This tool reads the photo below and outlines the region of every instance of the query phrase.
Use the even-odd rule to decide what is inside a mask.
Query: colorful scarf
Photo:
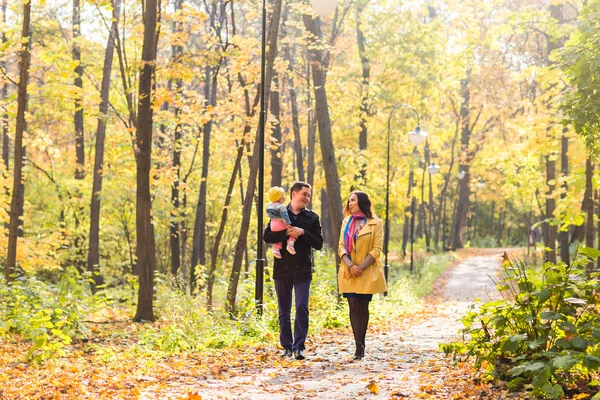
[[[349,220],[345,228],[344,235],[346,252],[349,257],[353,249],[354,242],[363,226],[365,225],[367,219],[365,214],[360,212],[356,214],[353,214]],[[355,222],[359,219],[359,223]]]

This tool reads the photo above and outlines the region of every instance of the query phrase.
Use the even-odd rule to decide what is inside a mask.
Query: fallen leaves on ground
[[[370,392],[377,395],[379,393],[379,389],[377,384],[376,381],[371,381],[366,387]]]
[[[133,346],[139,325],[126,321],[92,325],[93,336],[89,341],[73,343],[69,356],[47,361],[40,365],[24,362],[28,347],[19,337],[0,338],[0,399],[140,398],[168,398],[193,400],[213,398],[205,393],[216,393],[223,398],[243,398],[252,389],[265,395],[284,391],[288,399],[301,392],[303,397],[323,398],[326,393],[340,394],[336,398],[350,398],[378,395],[396,399],[480,399],[523,398],[509,393],[505,387],[484,382],[470,364],[455,365],[439,351],[424,352],[415,348],[402,337],[402,332],[439,316],[444,312],[443,288],[448,275],[445,274],[419,311],[393,321],[373,321],[369,328],[369,342],[380,341],[379,354],[369,353],[365,360],[354,363],[351,359],[352,334],[350,328],[326,331],[310,335],[307,351],[309,358],[303,362],[290,359],[281,359],[276,344],[271,344],[247,348],[214,350],[203,353],[163,357],[150,352],[142,353],[139,347]],[[424,324],[427,332],[443,331],[447,327]],[[312,386],[302,385],[310,381]]]

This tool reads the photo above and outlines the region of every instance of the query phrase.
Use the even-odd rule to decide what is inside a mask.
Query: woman
[[[338,250],[342,263],[339,269],[338,276],[339,290],[348,301],[350,313],[350,319],[356,346],[354,360],[359,360],[364,357],[365,347],[365,341],[369,317],[369,303],[372,299],[374,293],[381,293],[387,291],[387,287],[379,259],[382,247],[383,235],[382,221],[375,216],[369,197],[366,193],[359,191],[353,191],[349,197],[344,212],[346,218],[342,223]]]

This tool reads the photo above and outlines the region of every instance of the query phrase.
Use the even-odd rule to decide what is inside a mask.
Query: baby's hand
[[[287,226],[286,224],[286,229],[288,229],[292,228],[292,225],[288,224]]]

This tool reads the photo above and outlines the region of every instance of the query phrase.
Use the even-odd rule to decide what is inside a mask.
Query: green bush
[[[87,331],[84,321],[84,315],[88,307],[91,295],[88,281],[82,277],[74,270],[70,270],[64,273],[57,284],[50,284],[42,282],[32,277],[19,277],[9,284],[0,278],[0,335],[15,333],[21,335],[32,344],[27,356],[30,360],[41,361],[49,357],[64,355],[66,346],[71,343],[73,338],[85,335]]]
[[[600,251],[588,248],[580,249],[572,265],[546,263],[542,268],[530,269],[517,258],[505,258],[497,288],[502,294],[502,299],[475,306],[462,318],[464,341],[441,346],[445,351],[461,358],[474,357],[476,367],[482,369],[492,377],[508,381],[509,389],[518,390],[531,387],[533,396],[552,399],[564,398],[565,391],[574,386],[583,387],[586,391],[594,382],[590,380],[600,366],[600,322],[598,292],[600,286],[597,279],[599,272],[589,272],[586,268],[588,262],[600,256]]]

